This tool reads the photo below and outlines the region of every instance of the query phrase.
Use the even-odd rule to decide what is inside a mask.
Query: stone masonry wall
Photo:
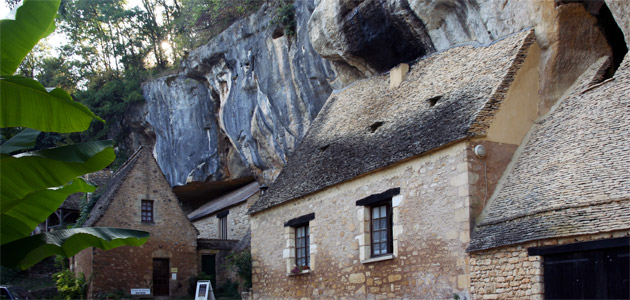
[[[542,264],[543,260],[542,256],[528,256],[527,249],[533,247],[569,244],[571,243],[630,236],[630,230],[612,232],[536,241],[477,252],[471,253],[470,259],[471,281],[471,289],[472,299],[544,299],[544,272]]]
[[[253,290],[255,299],[310,299],[333,298],[340,299],[451,298],[456,294],[469,298],[468,254],[464,253],[470,238],[469,178],[466,148],[467,142],[461,142],[438,151],[352,180],[251,216],[253,269]],[[401,202],[394,211],[394,236],[397,241],[397,255],[393,259],[369,263],[361,263],[360,252],[363,214],[361,206],[356,206],[356,200],[396,187],[400,187]],[[285,234],[284,222],[309,213],[315,213],[315,219],[310,222],[311,272],[288,277],[285,259],[291,255],[283,252],[289,242]]]
[[[249,217],[247,213],[249,207],[249,203],[258,199],[258,192],[249,198],[246,202],[243,202],[235,206],[228,208],[229,212],[227,216],[228,226],[228,239],[235,240],[239,240],[244,237],[249,229]],[[195,221],[192,223],[199,232],[199,238],[206,239],[219,239],[218,228],[218,220],[216,213]]]
[[[174,272],[177,267],[177,280],[169,280],[170,296],[186,296],[188,291],[188,278],[196,274],[197,270],[196,244],[197,232],[183,212],[177,199],[149,151],[144,151],[111,201],[107,210],[95,226],[121,227],[148,231],[151,237],[143,246],[137,247],[124,246],[107,251],[96,249],[93,254],[93,268],[91,286],[91,292],[95,293],[121,290],[128,295],[131,288],[152,288],[152,280],[153,258],[169,258],[169,271]],[[141,223],[141,203],[143,199],[154,200],[154,223]],[[92,251],[91,247],[83,251]]]

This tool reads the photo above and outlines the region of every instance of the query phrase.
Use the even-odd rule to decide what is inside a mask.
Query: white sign
[[[143,289],[131,289],[131,295],[149,295],[151,294],[151,290],[150,289],[146,289],[142,288]]]
[[[201,280],[197,282],[197,286],[195,296],[195,300],[215,300],[211,283],[209,280]]]

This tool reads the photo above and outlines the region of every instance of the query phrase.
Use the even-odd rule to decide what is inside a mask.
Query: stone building
[[[186,296],[188,292],[189,278],[197,273],[197,232],[182,210],[179,202],[150,152],[142,148],[131,156],[127,162],[113,175],[102,195],[95,205],[85,225],[91,227],[118,227],[148,231],[151,237],[143,246],[137,247],[125,246],[106,251],[95,248],[89,248],[77,254],[71,261],[75,273],[83,272],[89,279],[88,298],[91,299],[103,294],[119,292],[129,295],[132,289],[149,289],[152,296]]]
[[[330,298],[367,299],[470,298],[470,266],[467,252],[472,226],[515,151],[537,117],[540,50],[531,31],[524,31],[488,45],[464,46],[450,49],[427,57],[411,65],[401,65],[386,75],[375,76],[359,81],[331,95],[300,145],[292,155],[275,182],[250,209],[252,237],[253,289],[255,299],[311,299]]]
[[[471,290],[476,299],[518,298],[539,299],[547,298],[604,299],[630,299],[630,175],[630,60],[627,56],[613,77],[602,82],[602,61],[592,67],[581,79],[580,83],[569,96],[558,102],[546,116],[540,119],[519,148],[497,190],[478,219],[470,245]]]
[[[234,248],[239,241],[249,238],[249,232],[250,226],[247,212],[249,208],[258,198],[259,186],[257,182],[253,182],[210,201],[188,214],[188,217],[199,233],[197,244],[198,248],[198,257],[199,271],[214,277],[213,284],[215,288],[224,285],[228,279],[234,282],[238,280],[236,274],[225,269],[225,258]]]

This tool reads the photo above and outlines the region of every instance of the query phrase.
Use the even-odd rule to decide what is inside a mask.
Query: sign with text
[[[197,282],[197,284],[195,296],[195,300],[215,300],[215,298],[213,292],[212,286],[209,280],[201,280]]]
[[[150,289],[142,288],[138,288],[134,289],[131,289],[131,295],[149,295],[151,294],[151,290]]]

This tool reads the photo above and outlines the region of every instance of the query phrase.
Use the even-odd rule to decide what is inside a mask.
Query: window
[[[228,223],[227,216],[229,213],[229,211],[224,211],[222,212],[217,214],[218,222],[218,235],[219,239],[228,239]]]
[[[289,276],[309,273],[312,271],[314,263],[314,257],[311,256],[316,253],[316,246],[313,242],[313,236],[311,232],[311,222],[315,219],[315,214],[311,213],[290,220],[284,223],[285,229],[286,247],[283,252],[283,258],[286,263],[286,271]]]
[[[391,201],[388,201],[387,203],[371,207],[371,220],[370,224],[371,230],[371,257],[375,257],[393,253],[392,252],[393,245],[392,242],[392,226]]]
[[[295,247],[296,266],[300,268],[308,267],[310,263],[309,242],[309,228],[308,224],[295,228],[295,235],[296,249]]]
[[[396,258],[398,251],[398,237],[402,231],[402,225],[399,221],[399,211],[400,207],[403,203],[403,195],[400,194],[400,188],[392,188],[381,193],[371,195],[355,202],[358,207],[359,227],[363,229],[356,238],[359,240],[359,258],[362,263],[370,263]]]
[[[141,203],[141,222],[144,223],[153,223],[154,221],[153,201],[151,200],[142,200]]]

